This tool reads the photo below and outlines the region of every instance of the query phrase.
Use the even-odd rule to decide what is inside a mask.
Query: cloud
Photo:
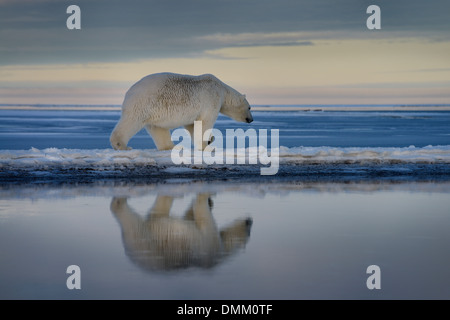
[[[305,33],[297,32],[280,32],[278,33],[243,33],[237,34],[223,33],[211,34],[197,37],[193,40],[204,45],[210,45],[217,48],[222,47],[243,47],[266,46],[304,46],[313,45],[313,41],[303,39],[308,39],[308,37]]]
[[[4,1],[0,3],[0,64],[67,63],[80,63],[191,56],[226,47],[257,46],[312,46],[315,41],[326,38],[389,37],[399,34],[419,35],[436,39],[449,40],[450,21],[448,15],[450,4],[447,0],[399,0],[395,1],[381,0],[376,1],[382,11],[382,31],[370,34],[365,25],[367,7],[373,1],[363,0],[281,0],[277,1],[269,0],[131,0],[127,1],[111,0],[78,0],[77,5],[81,7],[82,30],[66,30],[67,8],[71,1],[35,0]]]
[[[280,104],[309,104],[313,105],[322,104],[329,104],[333,105],[340,104],[438,104],[448,104],[450,97],[450,93],[445,87],[425,88],[405,85],[401,87],[383,88],[365,88],[351,87],[345,88],[329,86],[307,87],[287,87],[274,89],[270,87],[249,88],[246,92],[248,97],[255,97],[250,100],[252,104]]]
[[[417,69],[405,71],[403,72],[421,72],[419,73],[427,72],[425,73],[432,72],[430,73],[439,72],[450,72],[450,68],[427,68],[425,69]]]
[[[253,92],[260,101],[268,99],[282,103],[305,102],[304,97],[319,102],[328,97],[326,101],[333,103],[333,98],[352,100],[364,99],[364,89],[372,92],[365,101],[383,96],[384,91],[391,99],[399,89],[398,101],[403,93],[417,100],[419,91],[427,99],[447,97],[446,88],[437,85],[449,82],[448,52],[450,44],[450,2],[446,0],[376,0],[381,9],[381,30],[370,31],[366,28],[367,8],[373,0],[173,0],[76,0],[0,0],[0,95],[4,100],[9,91],[8,101],[19,100],[26,95],[31,102],[34,96],[52,102],[52,91],[60,100],[73,89],[72,99],[97,99],[96,93],[120,103],[123,91],[139,78],[149,73],[165,71],[196,74],[214,73],[231,85]],[[76,3],[81,9],[81,30],[67,30],[66,25],[66,7]],[[292,88],[284,93],[284,88]]]

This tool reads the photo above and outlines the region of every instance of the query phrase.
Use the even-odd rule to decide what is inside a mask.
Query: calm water
[[[0,299],[324,299],[450,299],[450,211],[450,183],[412,182],[392,184],[385,182],[345,183],[236,183],[213,182],[181,184],[114,184],[42,186],[37,185],[5,186],[0,190]],[[81,290],[69,290],[66,285],[68,265],[79,265],[81,272]],[[368,290],[366,268],[371,265],[379,265],[381,272],[381,290]]]

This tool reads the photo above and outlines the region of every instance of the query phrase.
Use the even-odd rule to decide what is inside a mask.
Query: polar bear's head
[[[252,123],[253,119],[251,112],[251,108],[245,96],[236,92],[226,99],[225,100],[220,111],[223,114],[230,117],[235,120],[241,122]]]

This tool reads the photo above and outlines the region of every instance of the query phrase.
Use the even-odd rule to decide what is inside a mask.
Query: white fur
[[[194,121],[202,121],[203,132],[212,128],[220,112],[238,121],[249,122],[253,120],[250,111],[250,107],[244,96],[212,75],[208,74],[196,76],[167,73],[159,73],[146,76],[132,86],[126,94],[122,107],[122,116],[111,134],[110,141],[114,149],[129,149],[126,144],[134,135],[144,127],[152,137],[159,150],[171,149],[174,145],[170,138],[170,130],[184,125],[192,135]]]
[[[186,211],[184,216],[171,215],[171,210],[174,198],[170,196],[158,195],[152,207],[145,218],[136,212],[130,207],[126,198],[112,198],[110,209],[121,227],[123,243],[127,254],[132,261],[146,270],[170,270],[195,266],[209,268],[223,261],[224,258],[232,255],[245,245],[249,239],[252,219],[237,219],[230,225],[221,229],[217,228],[212,212],[212,202],[210,193],[197,194],[191,205]]]

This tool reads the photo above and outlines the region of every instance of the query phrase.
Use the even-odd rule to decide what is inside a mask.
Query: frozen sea
[[[261,176],[260,170],[263,164],[174,165],[168,151],[156,151],[152,140],[143,129],[128,144],[134,149],[127,151],[113,151],[109,144],[109,135],[120,116],[117,106],[31,106],[2,106],[0,113],[0,299],[295,299],[450,299],[450,293],[450,129],[450,111],[428,106],[409,108],[398,106],[331,106],[300,107],[291,109],[255,107],[253,124],[240,124],[220,115],[215,127],[223,132],[227,129],[279,129],[279,169],[276,175]],[[66,268],[76,264],[81,270],[81,289],[68,289]],[[369,289],[367,268],[372,265],[379,266],[381,289]]]
[[[311,111],[255,111],[254,121],[249,125],[236,122],[224,116],[220,115],[215,127],[221,130],[241,128],[245,130],[252,128],[256,130],[263,129],[280,129],[280,146],[291,147],[371,147],[375,148],[386,147],[417,147],[450,145],[450,111],[405,111],[400,107],[392,111],[386,107],[387,111],[363,111],[365,106],[360,106],[359,111],[327,111],[326,107],[306,109]],[[49,110],[42,106],[37,106],[30,110],[0,110],[0,149],[27,150],[33,147],[39,149],[51,148],[68,149],[110,149],[109,136],[120,116],[120,110],[99,110],[93,106],[90,111],[83,109],[77,112],[76,107],[59,110]],[[139,149],[154,149],[155,145],[144,129],[130,140],[129,146]],[[263,106],[258,110],[264,110]]]

